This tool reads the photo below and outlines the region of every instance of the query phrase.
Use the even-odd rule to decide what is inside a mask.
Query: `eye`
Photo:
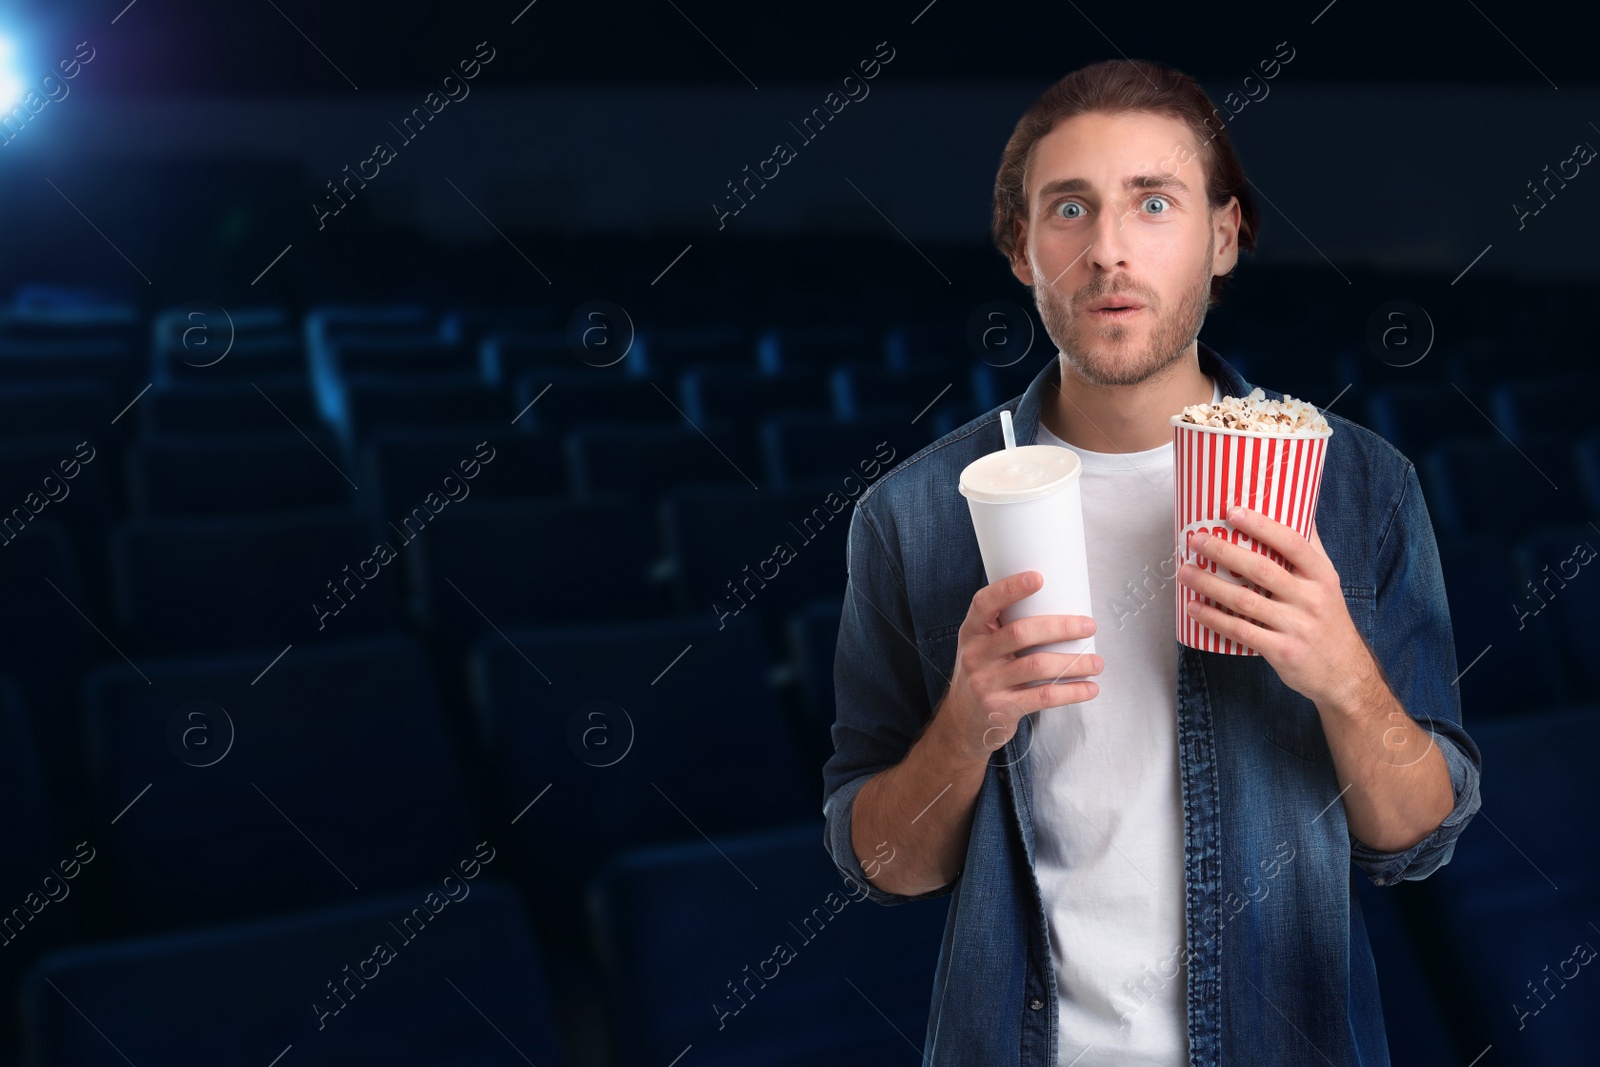
[[[1055,212],[1059,217],[1070,219],[1080,218],[1082,214],[1072,215],[1063,214],[1064,209],[1069,208],[1082,209],[1082,205],[1075,201],[1067,200],[1057,205]]]
[[[1157,195],[1148,196],[1143,202],[1147,204],[1153,201],[1155,201],[1170,205],[1170,203],[1165,197]],[[1164,213],[1164,210],[1151,212],[1153,214]]]

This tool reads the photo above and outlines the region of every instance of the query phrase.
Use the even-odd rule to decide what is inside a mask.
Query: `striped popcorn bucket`
[[[1235,529],[1224,517],[1237,504],[1266,515],[1310,538],[1331,427],[1322,433],[1289,435],[1224,429],[1188,423],[1177,414],[1171,418],[1175,436],[1175,551],[1179,562],[1202,563],[1187,546],[1190,532],[1219,536],[1287,565],[1281,554]],[[1239,614],[1177,582],[1177,639],[1182,645],[1206,651],[1238,655],[1260,655],[1254,648],[1214,632],[1187,613],[1188,603],[1198,600],[1234,615]],[[1208,558],[1203,566],[1233,584],[1246,586],[1265,596],[1271,595],[1242,576]]]

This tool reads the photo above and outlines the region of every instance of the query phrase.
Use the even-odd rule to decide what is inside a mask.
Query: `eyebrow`
[[[1161,173],[1142,173],[1125,178],[1122,183],[1125,190],[1170,189],[1187,195],[1190,191],[1187,185],[1174,175]],[[1037,199],[1042,200],[1057,194],[1087,192],[1092,187],[1086,178],[1069,178],[1050,181],[1039,189]]]

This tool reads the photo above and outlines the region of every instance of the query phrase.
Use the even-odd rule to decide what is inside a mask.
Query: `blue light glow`
[[[8,111],[21,100],[26,87],[24,81],[14,68],[16,57],[16,50],[12,40],[0,35],[0,111]]]

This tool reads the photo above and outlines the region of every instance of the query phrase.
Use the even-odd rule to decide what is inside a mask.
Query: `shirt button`
[[[1035,997],[1030,1000],[1028,1005],[1031,1010],[1038,1011],[1045,1005],[1042,999]]]

